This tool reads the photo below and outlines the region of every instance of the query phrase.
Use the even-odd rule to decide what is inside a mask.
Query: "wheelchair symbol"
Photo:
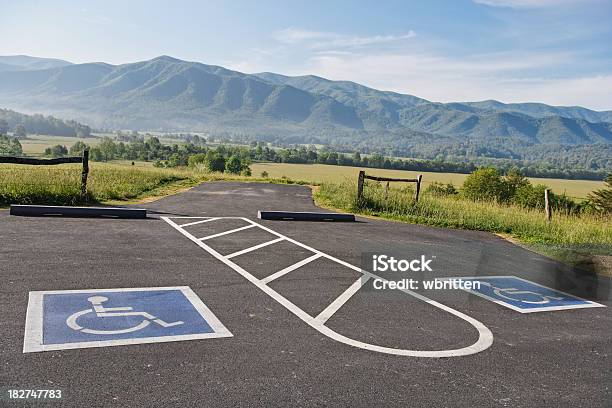
[[[550,303],[551,300],[563,300],[565,297],[558,297],[545,295],[535,292],[526,290],[522,290],[515,288],[501,288],[497,287],[490,283],[486,282],[481,282],[481,285],[485,286],[489,286],[495,294],[499,297],[507,299],[511,301],[524,303],[531,304],[545,304]],[[518,299],[510,296],[512,295],[529,295],[541,298],[541,299],[537,301],[529,300]]]
[[[165,328],[180,325],[185,322],[179,321],[168,323],[146,312],[134,312],[132,307],[118,307],[106,308],[101,305],[109,299],[102,296],[93,296],[86,299],[92,304],[93,308],[79,311],[71,315],[66,319],[66,323],[71,329],[85,333],[100,335],[106,335],[121,334],[133,332],[143,329],[149,325],[151,321]],[[144,318],[140,323],[135,326],[126,329],[114,330],[97,330],[85,328],[76,323],[78,318],[89,313],[94,313],[100,318],[113,317],[140,316]]]

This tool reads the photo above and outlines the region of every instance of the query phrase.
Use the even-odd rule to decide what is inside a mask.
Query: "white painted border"
[[[167,342],[213,338],[233,337],[233,335],[201,300],[189,286],[178,286],[174,287],[115,288],[111,289],[56,290],[48,291],[30,291],[26,318],[23,353],[70,349],[89,348]],[[49,294],[88,293],[113,292],[138,292],[157,291],[160,290],[180,290],[197,311],[206,321],[214,332],[210,333],[151,337],[127,339],[80,342],[45,345],[43,343],[43,296]]]
[[[474,290],[462,288],[465,291],[488,300],[505,307],[521,313],[528,313],[565,310],[589,308],[601,307],[605,307],[607,306],[585,299],[581,298],[565,292],[542,285],[517,276],[509,275],[503,276],[489,276],[467,277],[452,277],[436,278],[439,280],[461,279],[465,281],[484,281],[491,278],[495,279],[504,278],[512,278],[549,290],[556,292],[577,300],[587,302],[587,304],[577,305],[557,306],[523,309],[510,304],[487,295]]]
[[[467,322],[477,330],[479,335],[478,340],[471,345],[459,349],[437,350],[415,350],[401,349],[370,344],[347,337],[336,332],[315,317],[310,315],[277,292],[261,280],[257,278],[232,261],[215,250],[196,237],[191,234],[174,222],[170,217],[162,216],[161,218],[174,228],[201,248],[234,270],[282,305],[303,321],[324,335],[344,344],[363,349],[393,355],[434,358],[464,356],[479,353],[489,348],[493,342],[493,334],[486,326],[477,320],[465,314],[415,292],[406,289],[402,291]],[[323,257],[361,273],[367,277],[387,281],[387,280],[339,259],[308,246],[244,217],[216,217],[220,219],[241,219],[249,223]],[[340,295],[341,300],[332,302],[335,313],[356,291],[351,290]],[[328,320],[333,313],[322,317]]]

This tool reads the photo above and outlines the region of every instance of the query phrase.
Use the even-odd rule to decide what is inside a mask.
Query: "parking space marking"
[[[329,310],[320,320],[312,316],[267,285],[264,279],[260,280],[237,264],[185,230],[170,217],[162,216],[163,220],[208,253],[234,270],[282,305],[303,321],[322,334],[336,341],[355,347],[371,351],[394,355],[404,356],[434,358],[464,356],[479,353],[489,348],[493,342],[493,334],[484,324],[469,316],[452,308],[407,289],[401,291],[427,303],[467,322],[478,331],[478,340],[474,343],[463,348],[442,350],[414,350],[394,348],[367,343],[347,337],[329,328],[321,320],[327,321],[358,290],[355,283],[336,300],[334,307],[328,306]],[[240,219],[246,221],[253,227],[257,227],[305,249],[315,254],[345,266],[364,275],[365,278],[373,278],[388,281],[385,279],[286,236],[244,217],[217,217],[221,219]]]
[[[266,284],[283,276],[290,272],[299,268],[321,257],[321,254],[315,254],[311,256],[302,260],[283,269],[270,275],[260,281]]]
[[[253,251],[281,241],[285,239],[283,238],[277,238],[270,241],[266,242],[238,251],[228,255],[226,255],[226,258],[230,259],[234,257],[242,255]]]
[[[363,285],[370,279],[366,276],[357,279],[353,284],[318,315],[317,315],[315,319],[322,324],[323,324],[343,306],[356,292],[360,290]]]
[[[217,220],[219,218],[213,217],[207,219],[196,221],[190,222],[185,224],[181,224],[181,227],[185,227],[199,224]]]
[[[232,337],[231,333],[191,289],[186,286],[172,287],[123,288],[37,291],[30,291],[26,318],[23,353],[74,349],[178,341],[227,337]]]
[[[226,231],[208,236],[203,237],[198,240],[203,241],[215,238],[226,235],[255,227],[254,225],[249,225],[245,226]]]
[[[480,276],[478,277],[462,277],[440,278],[445,280],[461,279],[465,281],[480,282],[481,287],[477,289],[464,290],[475,295],[486,299],[500,305],[521,313],[528,313],[602,307],[607,306],[575,296],[559,290],[550,288],[515,276]]]

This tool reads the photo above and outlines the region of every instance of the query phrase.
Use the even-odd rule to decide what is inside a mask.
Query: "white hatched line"
[[[244,230],[255,227],[253,224],[241,227],[227,231],[200,238],[198,239],[201,241],[207,240],[221,236]]]
[[[456,317],[465,321],[478,331],[478,340],[472,344],[461,348],[441,350],[413,350],[388,347],[367,343],[347,337],[331,329],[303,310],[260,280],[229,259],[225,257],[203,242],[183,229],[168,217],[162,216],[161,218],[194,243],[238,273],[265,293],[274,299],[307,324],[322,334],[341,343],[366,350],[394,355],[431,358],[452,357],[471,355],[481,352],[489,348],[493,343],[493,335],[489,329],[479,321],[459,311],[410,290],[406,289],[400,291],[423,301]],[[241,219],[249,223],[321,256],[362,273],[367,277],[387,282],[388,280],[327,254],[317,250],[243,217],[218,217],[222,219]]]
[[[359,278],[344,292],[337,298],[325,309],[314,319],[318,320],[322,325],[345,304],[370,278],[369,276],[364,276]]]
[[[229,259],[237,256],[245,254],[250,252],[264,247],[284,240],[284,238],[276,238],[276,239],[260,244],[235,252],[225,256],[225,257]]]
[[[261,280],[262,283],[266,284],[298,268],[307,264],[316,259],[320,258],[322,256],[317,253],[313,255],[296,263],[285,268]]]
[[[204,223],[211,221],[217,220],[220,218],[214,217],[210,218],[203,220],[191,222],[184,224],[180,225],[181,228],[193,225]]]

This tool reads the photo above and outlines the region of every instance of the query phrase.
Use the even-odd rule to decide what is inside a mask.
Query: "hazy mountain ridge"
[[[390,148],[409,145],[423,140],[422,135],[428,134],[431,143],[446,143],[450,140],[476,140],[486,145],[488,140],[496,139],[495,143],[562,144],[612,143],[612,125],[604,121],[612,118],[612,112],[598,112],[579,107],[557,107],[540,104],[504,104],[495,101],[448,103],[434,103],[418,97],[373,89],[350,81],[333,81],[314,76],[291,77],[272,73],[246,74],[219,67],[162,56],[151,60],[115,66],[103,63],[70,64],[39,70],[0,71],[0,102],[2,106],[29,112],[43,112],[71,118],[99,127],[177,130],[221,130],[262,137],[266,135],[282,140],[311,141],[348,144],[373,140]]]
[[[9,70],[13,71],[20,70],[34,70],[54,68],[70,65],[73,63],[64,60],[49,58],[34,57],[23,55],[16,55],[12,56],[0,56],[0,71]]]

